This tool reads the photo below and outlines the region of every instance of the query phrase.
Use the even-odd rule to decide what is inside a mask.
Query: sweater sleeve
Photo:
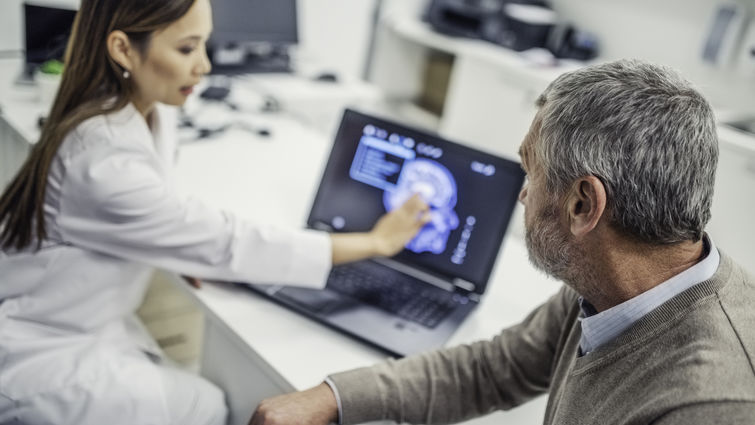
[[[267,283],[288,283],[319,287],[323,286],[331,265],[331,249],[329,236],[322,232],[281,228],[253,223],[198,201],[178,196],[155,158],[139,147],[110,146],[104,144],[91,147],[69,158],[61,190],[60,210],[55,219],[64,241],[100,253],[202,278]],[[259,204],[264,208],[264,199]]]
[[[331,375],[329,379],[337,387],[342,405],[341,424],[351,424],[383,419],[413,423],[450,423],[489,413],[496,410],[513,408],[548,390],[555,356],[562,333],[569,325],[566,319],[570,306],[576,302],[576,294],[565,286],[545,303],[536,309],[519,324],[504,330],[493,339],[387,362],[371,367]]]

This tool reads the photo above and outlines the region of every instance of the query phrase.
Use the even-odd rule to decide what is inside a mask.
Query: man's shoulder
[[[671,299],[644,317],[615,341],[594,354],[600,354],[598,361],[591,361],[593,372],[612,382],[622,382],[622,389],[638,399],[647,398],[647,403],[665,407],[722,400],[748,400],[755,403],[755,325],[755,308],[755,287],[752,279],[727,257],[722,255],[719,269],[712,278],[693,287]]]
[[[739,346],[749,359],[752,374],[755,375],[755,325],[755,278],[723,253],[720,266],[724,269],[726,281],[717,295],[719,307],[725,319],[722,325],[723,329],[730,329],[731,334],[729,336],[735,346]],[[721,338],[725,338],[726,334],[722,332]]]
[[[720,252],[721,258],[719,269],[716,275],[720,275],[722,282],[722,288],[720,291],[722,298],[734,300],[739,298],[742,302],[738,304],[746,304],[752,302],[755,298],[755,276],[746,270],[724,252]],[[753,309],[748,309],[751,311],[755,312]]]
[[[648,342],[648,357],[659,359],[655,373],[679,384],[668,390],[673,392],[688,391],[691,396],[699,395],[704,400],[719,397],[729,401],[740,398],[755,402],[755,325],[755,280],[728,257],[722,255],[719,270],[713,278],[717,288],[713,295],[701,298],[698,303],[689,306],[676,321],[670,320],[671,326]]]
[[[649,423],[687,406],[698,405],[712,406],[716,409],[726,411],[725,404],[737,402],[755,403],[755,373],[752,362],[753,354],[728,318],[716,293],[703,297],[682,311],[661,308],[650,315],[664,317],[649,326],[646,320],[643,327],[644,337],[628,339],[620,337],[621,341],[604,347],[582,358],[572,361],[575,367],[561,385],[566,396],[561,396],[560,403],[568,406],[562,408],[554,423],[564,423],[566,418],[579,418],[582,412],[589,411],[596,420],[583,423]],[[678,424],[669,416],[670,424]]]
[[[665,310],[677,317],[665,334],[679,334],[698,341],[707,341],[717,347],[723,348],[731,345],[733,349],[746,352],[749,357],[755,360],[755,310],[755,279],[723,252],[718,269],[711,279],[698,284],[666,303],[659,310]],[[677,302],[677,299],[685,299],[685,302]],[[674,306],[668,309],[666,304]]]

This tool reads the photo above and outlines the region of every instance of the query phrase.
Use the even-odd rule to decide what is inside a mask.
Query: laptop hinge
[[[453,283],[456,292],[467,297],[476,301],[479,301],[479,295],[474,292],[475,288],[476,288],[474,284],[468,281],[459,278],[455,278],[452,283]]]
[[[372,260],[398,271],[448,291],[454,290],[454,285],[450,282],[430,274],[405,265],[397,261],[386,258],[373,258]]]
[[[453,281],[453,285],[458,289],[465,290],[468,292],[473,292],[475,289],[475,285],[472,283],[465,280],[459,278],[455,278]]]
[[[334,230],[333,227],[326,223],[325,223],[318,221],[314,223],[313,224],[312,228],[319,230],[328,232],[332,232]]]

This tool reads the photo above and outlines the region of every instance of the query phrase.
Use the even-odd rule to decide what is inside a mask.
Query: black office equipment
[[[200,94],[200,98],[211,101],[225,101],[229,94],[231,89],[229,85],[210,85],[203,90]]]
[[[477,305],[485,291],[525,175],[518,163],[476,150],[406,126],[347,109],[344,115],[307,222],[308,227],[340,232],[369,230],[381,214],[400,205],[414,193],[420,193],[430,206],[432,219],[400,254],[390,259],[376,259],[333,267],[325,290],[319,290],[278,285],[244,285],[294,310],[399,356],[415,353],[442,345]]]
[[[569,24],[558,24],[551,31],[546,44],[546,48],[557,58],[562,59],[590,60],[595,58],[598,54],[599,44],[598,38],[593,34],[589,32],[580,30]]]
[[[556,14],[547,3],[540,0],[432,0],[427,10],[426,19],[433,29],[447,35],[485,40],[516,51],[522,51],[534,48],[546,48],[557,58],[587,60],[594,58],[598,50],[598,40],[596,36],[564,22],[559,23]]]
[[[23,4],[25,37],[25,64],[20,79],[33,82],[33,76],[39,66],[49,59],[63,60],[68,40],[77,10],[63,8],[44,6],[27,2]]]
[[[291,72],[290,48],[298,43],[297,8],[296,0],[212,0],[214,29],[208,44],[209,55],[213,65],[213,73],[227,74],[265,72]]]
[[[488,40],[517,51],[522,51],[534,48],[541,48],[545,46],[551,31],[556,23],[556,13],[544,4],[537,4],[537,2],[525,3],[509,2],[503,6],[503,14],[504,20],[503,28],[497,37]]]
[[[338,76],[336,73],[330,72],[323,72],[313,77],[313,80],[316,81],[320,82],[337,83],[339,80]]]
[[[427,20],[436,31],[453,36],[458,36],[470,38],[490,39],[498,34],[502,25],[502,12],[503,0],[432,0],[427,10]]]

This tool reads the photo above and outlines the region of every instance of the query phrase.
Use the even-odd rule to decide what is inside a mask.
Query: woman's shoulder
[[[131,150],[139,150],[149,139],[150,135],[145,123],[139,114],[130,104],[125,107],[116,111],[96,115],[81,122],[68,133],[65,137],[59,153],[64,157],[69,157],[91,149],[100,150],[126,149]]]

